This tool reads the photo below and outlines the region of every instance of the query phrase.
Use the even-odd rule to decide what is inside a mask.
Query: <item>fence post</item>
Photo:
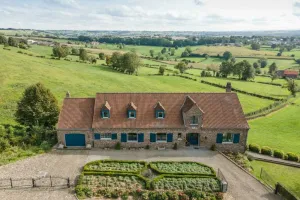
[[[50,186],[52,187],[52,179],[50,175],[50,183],[51,185]]]
[[[260,178],[262,178],[263,167],[262,169],[261,167]]]
[[[35,181],[33,177],[32,179],[32,184],[34,188],[35,186]]]
[[[68,176],[67,183],[68,188],[70,188],[70,178]]]
[[[275,189],[274,193],[277,194],[278,194],[279,188],[279,183],[277,183],[276,182]]]
[[[13,187],[13,185],[12,178],[10,178],[11,186],[12,189]]]

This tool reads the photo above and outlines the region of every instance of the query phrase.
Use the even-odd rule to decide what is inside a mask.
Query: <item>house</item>
[[[66,147],[84,147],[88,144],[97,148],[113,148],[120,141],[122,148],[144,148],[149,145],[150,148],[173,148],[176,142],[179,149],[188,146],[204,147],[209,148],[215,144],[217,148],[223,151],[242,152],[246,151],[246,143],[249,127],[243,112],[240,102],[236,93],[231,93],[230,88],[226,88],[228,92],[220,93],[97,93],[95,98],[70,98],[69,93],[64,100],[62,108],[59,118],[57,129],[58,142]]]
[[[296,79],[298,77],[299,73],[299,71],[286,69],[287,70],[279,70],[276,72],[278,77],[283,78],[289,78]]]

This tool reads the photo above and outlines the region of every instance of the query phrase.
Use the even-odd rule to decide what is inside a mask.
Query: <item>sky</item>
[[[300,30],[300,0],[0,0],[0,28],[22,28],[52,30],[118,30],[141,31],[246,31],[251,30],[255,31],[268,30]]]

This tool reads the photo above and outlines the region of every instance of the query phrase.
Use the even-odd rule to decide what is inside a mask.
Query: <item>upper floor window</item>
[[[156,111],[156,118],[161,119],[165,118],[165,115],[164,111]]]
[[[198,117],[197,116],[193,116],[192,115],[190,124],[193,125],[198,125]]]
[[[135,119],[136,117],[136,111],[132,110],[129,110],[128,113],[128,118]]]
[[[224,132],[223,137],[222,143],[226,143],[227,142],[228,143],[232,143],[233,141],[233,134],[231,133],[225,133]]]
[[[103,118],[110,118],[110,111],[108,110],[103,109],[101,112],[102,119]]]

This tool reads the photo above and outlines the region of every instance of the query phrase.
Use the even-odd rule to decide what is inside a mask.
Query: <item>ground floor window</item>
[[[167,139],[167,134],[165,133],[157,133],[157,141],[160,142],[168,140]]]
[[[223,137],[222,143],[232,143],[233,141],[233,134],[231,133],[225,133],[224,132]]]
[[[94,136],[95,141],[96,140],[100,140],[100,134],[99,133],[95,133]]]
[[[129,143],[130,141],[134,142],[132,141],[136,142],[138,140],[137,133],[128,133],[128,139]]]
[[[106,140],[104,139],[109,140],[111,139],[111,133],[105,133],[101,134],[101,139],[102,139]]]

